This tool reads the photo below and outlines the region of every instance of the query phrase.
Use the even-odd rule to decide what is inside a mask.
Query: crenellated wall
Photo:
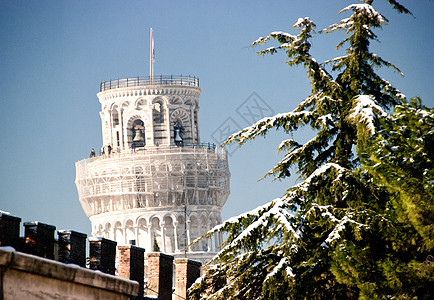
[[[54,240],[55,227],[41,222],[28,222],[24,223],[27,229],[23,238],[19,236],[20,219],[0,212],[0,299],[134,299],[153,299],[157,296],[159,300],[186,299],[187,290],[201,274],[201,263],[187,258],[177,259],[170,255],[158,252],[149,252],[145,255],[145,249],[130,245],[117,247],[116,242],[103,238],[89,238],[89,268],[85,268],[86,250],[85,243],[87,235],[69,230],[58,231],[59,241]],[[55,257],[56,260],[46,258],[49,256]],[[177,276],[173,277],[175,268]]]

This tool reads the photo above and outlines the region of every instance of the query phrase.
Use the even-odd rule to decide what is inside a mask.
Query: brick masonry
[[[115,275],[116,246],[116,242],[103,238],[95,238],[91,237],[89,240],[89,247],[90,247],[89,251],[90,255],[89,262],[89,268],[93,270],[99,270],[105,273]]]
[[[137,281],[139,284],[139,296],[142,296],[144,291],[144,257],[145,249],[137,247],[130,245],[125,246],[118,246],[118,276],[124,278]]]
[[[172,293],[173,271],[173,263],[174,257],[170,255],[165,254],[158,252],[151,252],[147,254],[148,256],[148,281],[146,295],[155,295],[161,300],[172,300]]]
[[[192,260],[185,258],[180,258],[175,260],[175,268],[176,272],[175,279],[175,300],[182,300],[187,299],[187,291],[189,287],[191,287],[198,277],[200,277],[201,269],[202,264],[198,261]]]

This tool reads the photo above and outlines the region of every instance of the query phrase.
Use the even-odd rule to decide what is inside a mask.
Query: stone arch
[[[95,226],[95,233],[96,237],[103,237],[104,232],[102,224],[98,224],[100,225]]]
[[[149,241],[149,233],[148,224],[145,218],[141,217],[137,220],[138,239],[137,244],[138,246],[143,248],[147,248],[148,246],[147,242]],[[147,251],[150,251],[152,249],[147,249]]]
[[[171,142],[178,144],[177,141],[180,137],[183,144],[192,144],[191,131],[191,124],[190,117],[187,111],[182,108],[178,108],[173,111],[170,116],[171,132]],[[176,134],[178,130],[179,134]]]
[[[124,100],[120,105],[121,108],[123,109],[127,109],[130,105],[130,101],[128,100]]]
[[[167,128],[168,120],[167,105],[167,101],[161,97],[156,97],[152,102],[152,115],[153,125],[154,145],[168,144],[167,137]]]
[[[218,225],[218,221],[214,213],[212,211],[209,216],[209,230],[213,229],[214,227]],[[218,233],[212,236],[210,240],[211,245],[211,249],[216,249],[219,245]],[[214,242],[214,248],[212,244],[212,243]]]
[[[193,213],[192,214],[190,217],[190,225],[189,223],[190,229],[190,242],[194,241],[194,240],[200,236],[199,233],[199,220],[197,214]],[[191,247],[193,251],[197,251],[199,250],[199,246],[197,243],[191,246]]]
[[[119,106],[117,104],[113,104],[110,111],[111,116],[112,120],[112,125],[115,126],[119,125],[120,116],[119,113]]]
[[[174,95],[176,96],[172,96],[169,100],[170,104],[175,105],[182,105],[184,104],[182,99],[181,98],[181,97]]]
[[[124,231],[122,227],[122,225],[120,221],[116,221],[114,225],[114,240],[119,244],[124,244],[125,242]]]
[[[156,97],[152,99],[152,103],[154,104],[155,103],[161,103],[166,109],[167,107],[169,102],[165,96],[156,96]]]
[[[184,250],[188,243],[187,238],[186,224],[185,217],[184,215],[178,215],[176,219],[177,223],[177,232],[178,249],[183,250]]]
[[[114,239],[113,233],[112,231],[112,227],[110,223],[108,222],[107,222],[104,227],[103,237],[107,238],[108,239]]]
[[[202,213],[200,217],[200,223],[198,231],[199,231],[199,236],[201,236],[207,233],[208,229],[208,225],[207,218],[205,213]],[[200,250],[204,251],[208,251],[208,239],[202,239],[199,244]]]
[[[138,142],[134,145],[142,145],[142,146],[146,145],[146,125],[145,118],[142,118],[144,117],[137,115],[133,115],[135,116],[130,117],[126,125],[127,135],[127,139],[128,147],[131,148],[133,147],[133,141],[136,136],[136,135],[141,137],[143,143]]]
[[[150,237],[151,241],[151,247],[150,251],[154,251],[153,250],[155,246],[156,241],[161,251],[163,251],[162,245],[163,247],[162,235],[161,226],[162,222],[158,216],[154,216],[150,219],[151,231]]]
[[[136,99],[134,103],[134,108],[136,109],[144,107],[148,106],[147,105],[147,99],[143,97],[139,97],[141,98]]]
[[[136,243],[136,237],[134,225],[133,221],[131,219],[127,219],[125,223],[125,233],[126,243],[135,245]]]
[[[215,227],[218,223],[214,213],[212,211],[209,215],[209,230],[210,230]]]
[[[194,100],[193,100],[190,98],[189,98],[185,100],[184,104],[187,106],[191,106],[195,104]]]
[[[167,253],[171,253],[175,252],[175,233],[174,228],[175,230],[174,224],[174,220],[172,215],[166,215],[163,220],[164,232],[164,242],[165,250]]]

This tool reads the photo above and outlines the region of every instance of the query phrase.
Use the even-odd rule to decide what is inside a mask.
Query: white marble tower
[[[200,89],[198,78],[188,76],[160,76],[152,79],[136,77],[105,82],[101,84],[100,91],[97,95],[101,104],[101,113],[104,152],[80,161],[76,163],[76,182],[80,202],[92,225],[92,236],[105,237],[114,240],[119,244],[134,244],[149,251],[153,251],[155,240],[162,252],[206,262],[215,254],[215,249],[221,242],[221,236],[217,236],[186,248],[189,243],[221,222],[221,210],[229,195],[229,182],[230,176],[226,151],[209,144],[201,144],[198,118]]]

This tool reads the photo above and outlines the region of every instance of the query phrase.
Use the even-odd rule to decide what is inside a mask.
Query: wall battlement
[[[41,222],[25,222],[25,237],[19,237],[19,230],[21,219],[0,212],[0,265],[2,293],[2,299],[33,299],[35,295],[41,295],[45,298],[64,299],[149,299],[173,300],[187,299],[186,291],[200,275],[201,262],[185,259],[174,259],[173,256],[157,252],[149,252],[145,254],[145,249],[131,245],[117,246],[116,242],[103,238],[89,237],[89,250],[88,267],[86,267],[86,235],[78,232],[67,230],[58,231],[59,239],[54,238],[55,227]],[[172,282],[175,282],[175,291],[172,290]],[[177,275],[173,281],[174,268]]]

